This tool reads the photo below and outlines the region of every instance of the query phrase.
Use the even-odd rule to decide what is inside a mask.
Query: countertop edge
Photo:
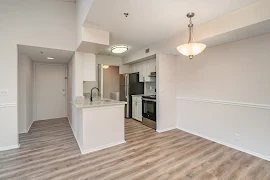
[[[86,104],[88,105],[78,104],[77,104],[71,101],[70,102],[74,107],[78,109],[91,108],[99,108],[112,106],[123,105],[127,104],[127,102],[120,102],[122,101],[118,102],[114,102],[105,104],[100,104],[92,105],[88,104],[90,105]]]

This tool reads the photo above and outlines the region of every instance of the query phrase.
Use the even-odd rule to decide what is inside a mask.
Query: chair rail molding
[[[190,101],[197,102],[210,103],[226,105],[237,106],[253,108],[264,109],[270,110],[270,105],[266,104],[262,104],[248,103],[241,102],[229,101],[220,100],[206,99],[200,98],[184,97],[176,97],[176,100],[178,100]]]
[[[14,107],[18,106],[17,105],[17,103],[0,103],[0,108]]]

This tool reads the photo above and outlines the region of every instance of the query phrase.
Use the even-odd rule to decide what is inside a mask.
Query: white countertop
[[[91,103],[89,99],[81,101],[75,102],[70,102],[77,108],[87,108],[102,107],[109,106],[120,105],[124,105],[128,103],[124,101],[119,101],[105,98],[101,98],[99,97],[95,99],[94,98],[92,102]]]

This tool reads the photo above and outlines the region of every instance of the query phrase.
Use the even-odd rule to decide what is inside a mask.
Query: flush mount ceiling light
[[[126,52],[128,50],[128,46],[122,45],[118,45],[114,46],[111,48],[111,52],[116,54],[120,54]]]
[[[47,57],[48,60],[53,60],[55,58],[51,57]]]
[[[189,57],[190,59],[194,58],[192,57],[199,54],[206,48],[206,44],[196,43],[193,37],[193,30],[192,17],[194,17],[195,14],[193,13],[188,13],[187,16],[190,20],[190,24],[188,25],[189,29],[189,39],[188,44],[181,45],[177,47],[177,50],[182,54]]]
[[[109,67],[109,65],[103,65],[103,69],[108,69]]]

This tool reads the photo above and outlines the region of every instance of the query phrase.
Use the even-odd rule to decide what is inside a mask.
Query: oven
[[[156,129],[156,99],[143,97],[142,100],[142,123],[147,126],[151,128]]]

